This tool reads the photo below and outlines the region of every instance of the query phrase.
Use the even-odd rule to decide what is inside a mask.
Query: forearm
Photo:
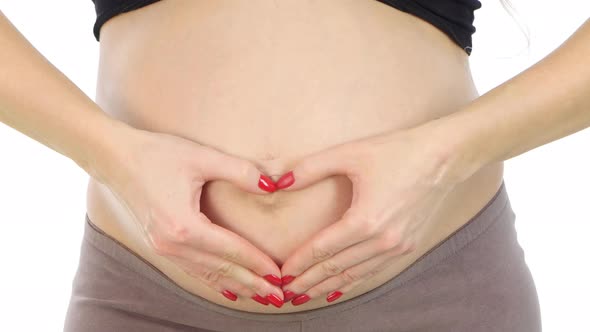
[[[117,140],[121,141],[132,131],[131,127],[108,116],[71,81],[40,54],[0,12],[0,86],[0,121],[74,161],[92,176],[101,178],[101,164],[112,163]]]
[[[506,160],[545,144],[587,128],[590,124],[590,22],[588,19],[571,37],[545,58],[506,82],[481,96],[457,112],[430,122],[420,128],[436,144],[440,144],[444,161],[441,164],[440,181],[461,182],[486,165]]]

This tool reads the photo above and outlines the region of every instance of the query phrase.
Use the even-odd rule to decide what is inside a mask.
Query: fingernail
[[[277,276],[273,274],[267,274],[269,275],[265,275],[263,278],[270,282],[272,284],[280,287],[282,284],[282,279]]]
[[[258,294],[256,294],[256,295],[252,297],[252,299],[264,305],[268,305],[269,303],[269,301],[265,298],[261,296]]]
[[[296,306],[304,303],[310,300],[310,297],[306,294],[302,294],[292,299],[291,303]]]
[[[282,284],[283,286],[288,284],[294,280],[295,278],[294,276],[290,275],[286,275],[281,278],[282,282]]]
[[[232,301],[236,301],[237,297],[234,293],[228,290],[224,290],[222,293],[224,296]]]
[[[335,291],[331,293],[326,297],[327,302],[331,302],[334,301],[340,297],[343,293],[339,291]]]
[[[261,174],[259,179],[258,186],[260,188],[268,192],[273,192],[277,189],[275,184],[270,177],[267,176],[263,174]]]
[[[269,294],[268,296],[267,294],[267,298],[271,304],[278,308],[282,307],[283,303],[283,302],[277,295],[273,294]]]
[[[290,171],[289,172],[283,175],[276,183],[277,190],[278,189],[282,189],[286,188],[290,186],[294,183],[294,178],[293,173],[294,172]]]
[[[283,292],[284,298],[283,302],[285,303],[288,302],[297,295],[297,294],[289,290]]]

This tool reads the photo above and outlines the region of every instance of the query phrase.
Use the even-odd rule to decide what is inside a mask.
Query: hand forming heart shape
[[[448,150],[440,140],[434,140],[428,128],[424,126],[371,137],[341,144],[310,155],[300,160],[291,171],[282,176],[276,183],[277,189],[288,191],[298,190],[329,176],[337,174],[345,174],[353,182],[353,196],[350,208],[346,211],[340,220],[321,230],[289,256],[281,268],[284,301],[292,300],[292,305],[299,305],[323,294],[327,295],[326,300],[331,302],[384,269],[399,256],[413,251],[424,233],[425,226],[451,189],[460,181],[451,180]]]

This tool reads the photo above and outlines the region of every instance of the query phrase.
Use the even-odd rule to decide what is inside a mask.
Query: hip
[[[342,331],[427,331],[456,332],[502,331],[541,332],[540,309],[535,285],[516,234],[514,213],[504,183],[485,205],[462,226],[454,231],[396,276],[370,291],[355,298],[338,301],[329,307],[313,309],[298,313],[276,313],[271,315],[227,308],[187,291],[157,268],[109,235],[103,232],[86,216],[79,266],[74,281],[64,331],[102,331],[106,330],[145,331]]]

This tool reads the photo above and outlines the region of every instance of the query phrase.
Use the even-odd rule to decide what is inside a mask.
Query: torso
[[[376,1],[260,1],[189,1],[162,1],[116,17],[106,23],[101,31],[100,60],[96,102],[111,116],[138,128],[175,134],[255,162],[268,174],[281,175],[301,157],[336,144],[379,133],[412,127],[453,112],[479,96],[471,78],[467,54],[439,30],[422,20]],[[333,176],[303,190],[292,192],[277,192],[267,196],[245,193],[227,182],[213,181],[207,183],[202,194],[202,211],[213,221],[238,233],[266,252],[279,263],[283,262],[301,241],[336,220],[344,213],[351,198],[351,184],[345,176]],[[183,272],[164,257],[156,255],[140,237],[130,215],[103,184],[91,178],[88,184],[87,211],[90,219],[104,231],[150,262],[187,291],[226,307],[253,312],[286,312],[312,309],[332,304],[320,297],[298,307],[286,305],[280,309],[261,305],[249,299],[232,302]],[[490,200],[501,184],[504,164],[496,163],[482,169],[450,192],[433,219],[433,228],[415,250],[333,304],[364,293],[391,279],[466,222]]]

